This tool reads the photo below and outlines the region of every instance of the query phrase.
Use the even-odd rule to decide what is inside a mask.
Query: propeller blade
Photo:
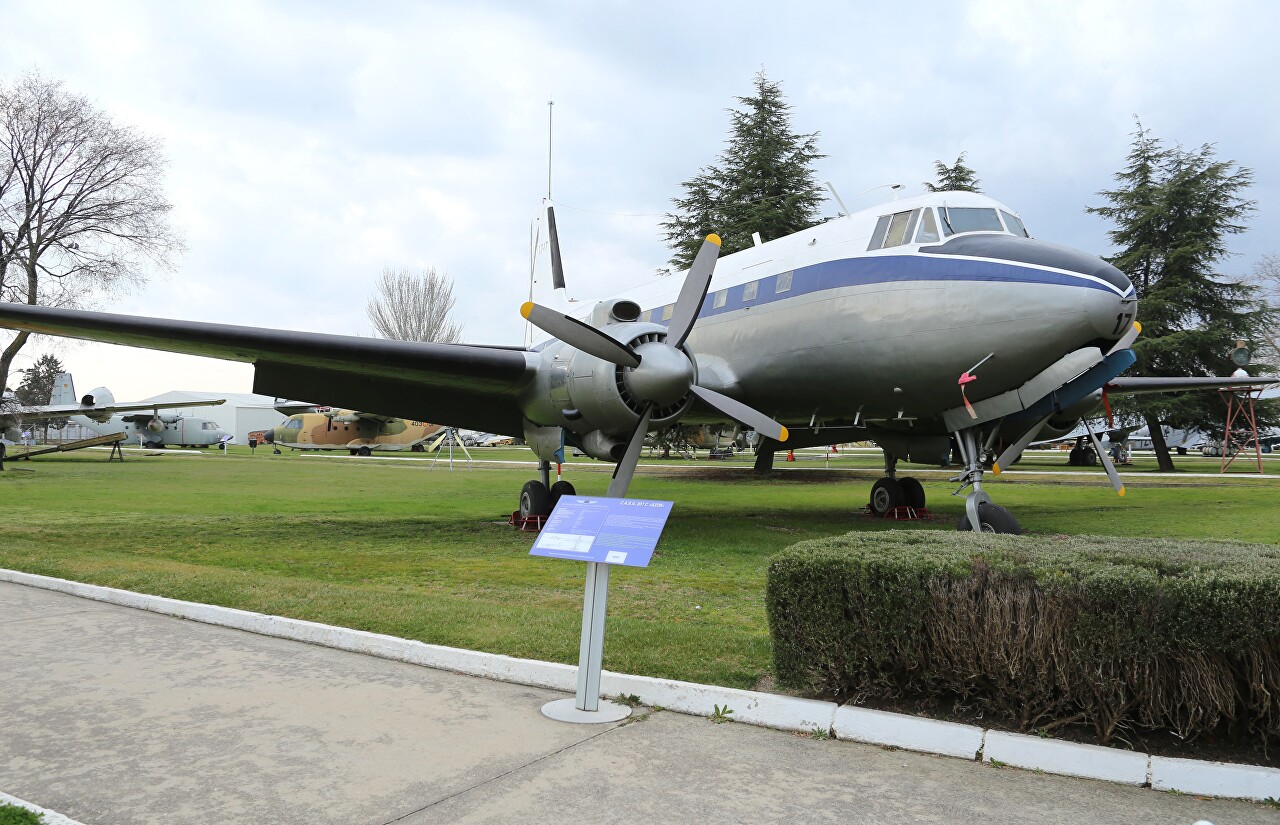
[[[1025,433],[1005,450],[993,464],[993,470],[995,474],[1001,473],[1002,469],[1012,465],[1036,437],[1052,415],[1052,414],[1042,418]]]
[[[694,384],[690,389],[706,403],[736,420],[754,429],[761,435],[779,442],[785,442],[789,435],[785,427],[762,413],[736,400],[717,392]]]
[[[668,331],[667,344],[678,348],[683,345],[689,334],[705,299],[714,270],[722,242],[718,235],[712,234],[707,236],[687,274],[674,308]]]
[[[1100,441],[1094,432],[1087,419],[1083,421],[1095,449],[1106,471],[1112,486],[1121,498],[1125,495],[1124,485],[1109,455],[1102,449]]]
[[[557,290],[565,289],[564,274],[553,205],[547,204],[547,216],[553,287]]]
[[[1142,330],[1141,324],[1135,320],[1130,329],[1111,349],[1106,355],[1110,355],[1121,350],[1130,348]]]
[[[598,329],[557,311],[527,301],[521,308],[522,316],[543,331],[574,347],[611,363],[633,368],[639,366],[640,359],[633,349],[611,337]]]
[[[647,404],[628,444],[627,448],[622,459],[616,466],[606,494],[607,497],[624,498],[635,471],[648,430],[648,426],[652,409],[652,404]]]

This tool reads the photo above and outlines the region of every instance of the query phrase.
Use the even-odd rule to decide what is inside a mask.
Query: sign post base
[[[631,707],[600,698],[597,711],[578,710],[576,698],[566,698],[547,703],[540,708],[543,715],[557,721],[585,724],[617,722],[628,717],[632,711]]]

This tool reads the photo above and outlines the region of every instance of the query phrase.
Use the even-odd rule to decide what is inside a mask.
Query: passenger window
[[[915,239],[916,243],[927,243],[936,242],[940,239],[936,222],[932,208],[924,208],[919,224],[919,228]]]
[[[662,308],[662,321],[670,320],[673,314],[674,305],[667,305]]]
[[[727,299],[727,290],[721,290],[714,293],[713,309],[721,308],[725,306]]]
[[[791,287],[793,275],[792,271],[780,273],[777,277],[775,288],[775,293],[779,294],[789,291]]]
[[[743,291],[743,302],[754,300],[756,298],[758,289],[758,282],[753,281],[745,285]]]

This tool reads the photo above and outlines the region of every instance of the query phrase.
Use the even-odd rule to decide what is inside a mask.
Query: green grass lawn
[[[0,566],[173,597],[360,628],[440,644],[569,663],[577,662],[584,564],[528,556],[533,537],[506,525],[521,484],[535,475],[531,468],[438,463],[319,458],[234,447],[230,455],[139,457],[108,464],[103,453],[82,452],[8,463],[0,478]],[[930,528],[952,530],[964,504],[944,475],[921,474],[937,519],[923,524],[889,524],[860,514],[880,462],[872,453],[831,457],[830,465],[850,472],[815,472],[827,462],[817,453],[802,453],[790,471],[765,480],[748,473],[749,462],[682,462],[682,470],[651,470],[636,476],[630,496],[674,500],[677,504],[649,569],[616,568],[612,577],[604,665],[612,670],[750,688],[770,673],[770,648],[763,608],[764,575],[769,556],[797,541],[859,530]],[[1003,477],[988,484],[994,500],[1011,508],[1027,532],[1217,538],[1280,544],[1280,481],[1255,478],[1223,480],[1204,472],[1144,481],[1142,467],[1127,472],[1128,496],[1117,500],[1102,477]],[[583,494],[603,494],[610,477],[601,465],[579,458],[567,474]],[[528,450],[472,449],[477,458],[527,462]],[[1017,469],[1066,470],[1065,455],[1024,460]]]

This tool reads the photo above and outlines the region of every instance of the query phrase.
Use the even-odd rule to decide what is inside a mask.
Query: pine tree
[[[1139,301],[1139,317],[1143,330],[1133,348],[1138,361],[1127,374],[1137,376],[1228,375],[1235,369],[1228,357],[1237,340],[1246,340],[1265,353],[1266,331],[1275,314],[1262,300],[1257,288],[1241,279],[1231,279],[1215,270],[1228,257],[1227,238],[1246,230],[1244,222],[1255,206],[1241,195],[1252,181],[1252,171],[1229,161],[1218,160],[1212,144],[1192,150],[1165,146],[1138,122],[1126,168],[1117,174],[1118,187],[1098,193],[1111,203],[1086,210],[1112,220],[1116,227],[1108,233],[1120,252],[1108,259],[1132,279]],[[1225,408],[1217,392],[1201,392],[1176,395],[1158,394],[1116,400],[1116,410],[1125,417],[1146,420],[1161,470],[1175,469],[1158,425],[1221,432]],[[1260,426],[1274,415],[1260,408]],[[1253,364],[1254,373],[1271,369],[1268,364]]]
[[[954,165],[948,166],[940,160],[935,161],[935,173],[938,181],[936,185],[926,182],[925,186],[930,192],[965,191],[980,193],[979,182],[975,171],[964,164],[966,152],[962,152],[958,157]]]
[[[39,406],[49,404],[57,376],[66,370],[60,360],[49,352],[38,357],[32,367],[22,370],[24,379],[14,394],[18,402],[27,406]],[[39,425],[43,433],[42,441],[47,441],[49,427],[59,427],[66,423],[66,419],[42,420]]]
[[[676,208],[661,225],[667,230],[665,239],[674,253],[670,263],[681,270],[688,267],[706,235],[713,232],[721,235],[723,255],[753,246],[752,233],[757,232],[768,241],[814,226],[818,207],[822,200],[811,164],[824,156],[817,151],[817,134],[796,134],[790,123],[790,105],[786,103],[779,83],[769,81],[762,70],[755,77],[755,96],[737,98],[743,109],[729,109],[732,121],[729,142],[716,165],[704,167],[697,175],[681,184],[686,196],[672,199]]]

